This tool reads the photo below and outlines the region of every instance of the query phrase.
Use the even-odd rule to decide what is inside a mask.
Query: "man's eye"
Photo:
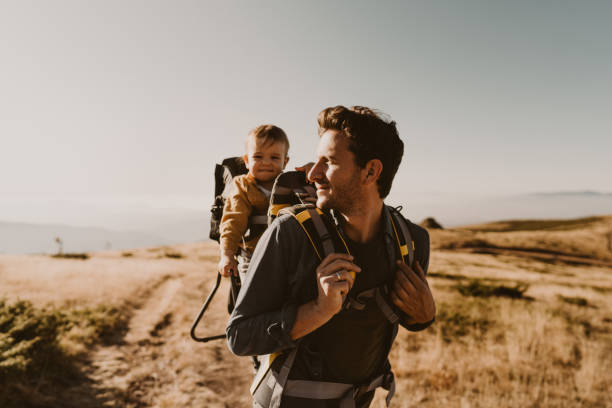
[[[260,159],[263,157],[260,155],[254,155],[253,157],[256,159]]]

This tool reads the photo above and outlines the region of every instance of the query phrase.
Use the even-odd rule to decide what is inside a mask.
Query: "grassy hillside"
[[[491,248],[521,250],[544,254],[545,253],[563,255],[600,261],[612,262],[612,216],[602,216],[568,220],[523,220],[503,221],[485,224],[468,226],[446,230],[432,230],[432,247],[440,249],[448,249]]]
[[[438,307],[437,321],[431,328],[417,334],[401,330],[390,357],[397,378],[397,392],[392,407],[516,407],[607,407],[612,381],[612,267],[607,238],[612,232],[612,216],[577,220],[509,221],[445,230],[433,230],[429,279]],[[231,355],[224,342],[194,343],[188,336],[190,325],[216,278],[217,245],[208,243],[91,254],[85,259],[67,259],[38,256],[0,255],[0,381],[0,407],[175,407],[179,406],[250,407],[248,390],[252,375],[250,360]],[[198,332],[210,334],[222,334],[227,316],[226,305],[227,285],[224,281]],[[372,407],[384,407],[384,392],[378,392]]]

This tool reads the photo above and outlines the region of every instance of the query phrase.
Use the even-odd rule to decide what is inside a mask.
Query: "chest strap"
[[[361,292],[357,295],[353,297],[348,297],[343,305],[343,309],[350,309],[361,310],[365,309],[367,303],[374,298],[378,307],[391,324],[398,324],[400,319],[386,300],[388,297],[388,291],[385,284],[383,286],[372,288]]]

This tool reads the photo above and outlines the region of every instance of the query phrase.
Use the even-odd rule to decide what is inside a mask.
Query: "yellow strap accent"
[[[397,243],[399,248],[402,255],[403,256],[408,253],[406,245],[402,247],[399,238],[394,221],[392,215],[390,219],[391,220],[392,228],[393,228]],[[406,250],[406,252],[404,252],[404,247]]]
[[[295,215],[296,218],[300,224],[302,224],[306,221],[311,218],[311,217],[308,211],[303,211]]]
[[[304,221],[310,218],[310,215],[307,210],[305,210],[296,215],[293,215],[296,219],[306,234],[316,254],[321,262],[322,258],[315,244],[307,230],[304,226],[303,221],[299,221],[301,217]]]
[[[397,243],[401,253],[402,257],[407,255],[408,253],[408,249],[407,245],[401,245],[400,242],[398,234],[393,219],[392,215],[391,218],[391,223],[396,237]],[[413,251],[416,250],[414,241],[411,241]]]
[[[288,207],[288,205],[286,204],[271,204],[268,211],[270,215],[275,216],[277,216],[279,211],[284,208]]]
[[[275,352],[267,355],[267,360],[262,359],[260,360],[262,365],[257,372],[256,377],[261,376],[257,379],[257,383],[252,384],[251,391],[257,389],[265,377],[265,373],[269,370],[273,362],[276,358],[282,354],[282,352]],[[262,357],[266,357],[265,355]]]

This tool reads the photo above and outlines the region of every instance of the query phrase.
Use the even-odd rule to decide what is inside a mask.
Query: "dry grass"
[[[565,263],[551,263],[524,256],[478,254],[444,250],[433,251],[430,267],[430,282],[438,304],[438,319],[432,327],[419,334],[401,332],[391,354],[398,385],[398,397],[393,404],[398,407],[491,407],[608,407],[612,405],[609,395],[612,381],[612,268],[601,266],[578,266]],[[478,231],[433,231],[434,245],[439,247],[452,242],[458,247],[467,240],[477,238],[491,245],[543,249],[560,248],[563,253],[580,248],[579,254],[596,253],[599,259],[610,259],[612,252],[606,253],[600,244],[589,248],[594,239],[583,239],[585,234],[594,234],[601,238],[612,231],[609,217],[604,217],[600,223],[589,224],[587,230],[560,230],[553,233],[538,231],[519,231],[501,232],[497,223],[495,232],[485,232],[487,228],[472,228]],[[486,288],[509,287],[526,288],[525,299],[512,299],[502,296],[475,297],[462,295],[462,290],[475,282]],[[383,393],[378,393],[374,406],[383,407]],[[583,223],[567,223],[565,227],[580,225],[584,229]]]
[[[514,249],[537,250],[543,253],[557,253],[608,261],[612,261],[612,216],[604,216],[575,220],[523,221],[510,221],[462,227],[452,230],[431,230],[433,247],[446,249],[477,247],[487,246]]]
[[[606,248],[606,236],[612,232],[612,216],[597,220],[540,225],[546,230],[534,230],[534,224],[483,226],[432,232],[433,250],[430,265],[430,281],[438,306],[437,322],[424,332],[412,333],[401,330],[390,357],[397,377],[397,391],[392,407],[519,407],[611,407],[609,393],[612,383],[612,268],[601,264],[593,265],[538,258],[538,252],[554,251],[601,260],[612,260],[612,249]],[[85,261],[33,256],[0,256],[0,295],[31,300],[37,307],[51,304],[66,309],[117,307],[131,319],[119,342],[95,345],[89,339],[98,335],[88,326],[78,326],[62,344],[70,352],[87,356],[78,367],[82,376],[58,383],[63,393],[56,395],[32,394],[37,406],[97,407],[176,407],[181,406],[250,407],[248,388],[252,376],[250,359],[232,356],[222,340],[204,344],[192,342],[187,333],[203,299],[214,283],[218,247],[213,243],[136,250],[93,254]],[[199,330],[208,334],[222,333],[227,315],[225,308],[227,287],[224,281]],[[512,252],[488,254],[466,252],[462,247],[476,239],[490,246],[533,249],[532,255]],[[518,289],[518,298],[500,296],[499,287]],[[378,392],[372,407],[384,407],[384,392]],[[182,255],[168,258],[166,253]]]

